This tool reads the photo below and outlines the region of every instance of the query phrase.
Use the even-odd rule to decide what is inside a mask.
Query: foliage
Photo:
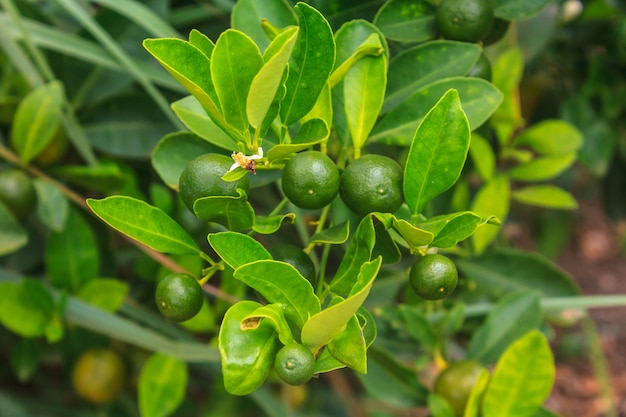
[[[549,314],[585,303],[573,279],[545,256],[510,246],[501,230],[509,218],[527,210],[573,210],[579,207],[566,178],[582,164],[611,187],[619,186],[605,173],[623,166],[612,123],[624,108],[610,109],[616,97],[605,82],[588,74],[583,93],[572,93],[552,112],[529,111],[519,92],[538,61],[528,50],[531,41],[548,43],[553,35],[528,35],[524,28],[551,15],[555,5],[546,0],[493,2],[494,22],[503,22],[510,31],[492,46],[440,38],[434,2],[399,0],[370,2],[247,0],[169,5],[167,1],[59,1],[41,7],[22,0],[0,1],[0,101],[0,170],[19,169],[31,178],[34,195],[28,213],[13,213],[9,202],[0,201],[0,335],[17,381],[43,387],[43,409],[12,394],[0,397],[17,415],[53,416],[57,407],[75,408],[75,415],[157,416],[226,415],[349,415],[350,400],[327,386],[354,371],[354,389],[377,406],[395,409],[426,407],[433,416],[454,416],[454,409],[426,383],[429,369],[467,358],[496,368],[479,374],[468,398],[464,416],[530,416],[551,413],[542,408],[555,380]],[[133,378],[120,397],[100,407],[48,395],[47,368],[51,354],[69,389],[70,371],[80,354],[94,348],[106,348],[122,355]],[[351,206],[339,190],[339,176],[320,184],[314,170],[297,164],[285,183],[282,171],[313,151],[341,174],[355,162],[378,157],[394,163],[398,203],[386,212]],[[458,287],[442,301],[424,300],[411,291],[410,267],[434,253],[443,254],[458,271]],[[193,317],[180,323],[163,318],[154,302],[158,284],[174,274],[189,278],[195,291]],[[288,403],[290,389],[276,376],[277,356],[284,346],[295,347],[314,361],[302,380],[312,399],[295,414]],[[190,180],[179,181],[192,160],[201,162],[215,181],[235,187],[227,193],[202,193],[181,199]],[[286,190],[298,179],[330,191],[322,203],[304,206]],[[313,261],[312,276],[283,259],[273,250],[287,243]],[[611,6],[599,0],[584,10],[580,25],[614,19]],[[491,61],[492,81],[471,76],[477,62]],[[69,140],[48,164],[40,159],[61,137]],[[578,24],[563,22],[562,32],[573,38]],[[570,304],[551,311],[545,306],[562,298]],[[616,86],[624,87],[623,73],[612,73]],[[591,64],[603,69],[610,64],[597,59]],[[593,108],[599,95],[603,100],[599,110]]]

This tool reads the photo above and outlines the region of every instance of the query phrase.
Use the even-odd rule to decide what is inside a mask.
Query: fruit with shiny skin
[[[437,376],[434,385],[434,392],[446,400],[451,406],[458,417],[463,416],[471,391],[477,380],[482,370],[486,368],[476,360],[468,359],[452,363]]]
[[[436,16],[436,21],[439,32],[447,39],[468,42],[478,42],[487,36],[493,24],[494,18],[494,13],[493,8],[489,0],[442,0],[437,9]]]
[[[275,357],[274,368],[278,376],[285,382],[291,385],[302,385],[311,379],[315,370],[315,357],[309,348],[301,344],[294,343],[282,347],[277,353]]]
[[[201,309],[204,298],[203,292],[198,282],[193,276],[183,273],[173,273],[168,275],[160,281],[157,287],[155,295],[155,301],[159,310],[163,316],[173,321],[180,322],[188,320],[195,316]]]
[[[458,273],[455,264],[446,256],[439,254],[428,254],[419,258],[409,272],[409,281],[416,294],[425,299],[430,300],[438,300],[444,298],[454,291],[458,282]]]
[[[339,170],[333,161],[327,156],[321,152],[317,151],[306,151],[297,154],[291,157],[284,166],[282,176],[282,189],[286,197],[296,206],[305,209],[319,209],[329,204],[336,196],[339,189]]]
[[[307,253],[297,246],[289,244],[278,244],[269,248],[269,252],[275,260],[285,262],[295,267],[301,275],[309,281],[315,289],[317,280],[317,276],[314,263],[313,262]]]

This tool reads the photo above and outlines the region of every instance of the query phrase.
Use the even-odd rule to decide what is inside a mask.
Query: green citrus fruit
[[[456,287],[458,280],[458,273],[455,264],[448,258],[439,254],[428,254],[418,259],[409,272],[409,280],[411,285],[417,294],[423,298],[430,300],[436,300],[444,298],[452,292]]]
[[[230,157],[221,154],[209,153],[198,156],[192,160],[184,169],[181,174],[179,181],[179,194],[182,200],[188,209],[193,212],[193,205],[196,200],[203,197],[212,196],[237,196],[236,188],[240,188],[247,192],[249,185],[247,175],[238,180],[230,182],[220,179],[228,170],[234,162]]]
[[[157,286],[155,297],[155,301],[159,310],[163,316],[174,321],[180,322],[185,321],[195,316],[200,310],[203,304],[204,296],[202,289],[197,281],[193,276],[183,273],[172,273],[161,280]]]
[[[122,390],[124,386],[125,374],[125,367],[123,362],[119,355],[110,349],[100,348],[93,348],[82,353],[75,363],[72,370],[72,384],[76,393],[83,398],[95,404],[104,404],[113,400]]]
[[[403,202],[403,171],[399,164],[392,159],[381,155],[369,154],[351,162],[341,175],[340,194],[343,201],[351,210],[360,215],[365,215],[372,212],[385,212],[392,213],[399,209]]]
[[[467,75],[470,77],[475,77],[484,79],[491,82],[492,76],[492,69],[491,64],[489,60],[482,52],[478,59],[474,65],[469,71]]]
[[[36,199],[35,191],[31,180],[29,176],[20,170],[16,169],[8,169],[0,172],[0,199],[18,219],[22,219],[32,212],[35,207]]]
[[[434,392],[445,399],[452,407],[457,416],[463,416],[471,391],[477,380],[480,373],[485,368],[477,361],[468,359],[451,364],[437,376],[434,385]]]
[[[285,262],[295,267],[301,275],[309,281],[315,289],[316,283],[316,272],[315,267],[310,257],[300,248],[294,245],[288,244],[281,244],[270,247],[269,251],[273,258],[280,261]]]
[[[282,189],[285,195],[292,203],[298,207],[306,209],[318,209],[323,207],[330,203],[338,193],[339,185],[339,172],[334,162],[326,155],[318,151],[306,151],[297,154],[290,158],[284,167],[282,175]]]
[[[285,382],[291,385],[302,385],[311,379],[315,370],[315,358],[311,351],[306,346],[296,343],[285,346],[279,350],[275,357],[274,368],[278,376]]]
[[[436,19],[438,30],[444,37],[448,39],[469,42],[477,42],[483,39],[489,32],[492,26],[494,18],[494,13],[493,8],[489,0],[442,0],[436,12]]]

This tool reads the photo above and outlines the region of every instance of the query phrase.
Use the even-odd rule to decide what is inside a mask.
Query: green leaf
[[[540,303],[540,293],[534,290],[521,290],[503,297],[490,311],[485,321],[473,334],[467,352],[468,357],[476,359],[486,364],[494,364],[510,344],[528,332],[539,328],[542,324],[543,314]]]
[[[445,78],[463,76],[470,70],[480,55],[481,49],[478,45],[465,42],[440,40],[424,43],[405,50],[397,54],[391,61],[389,65],[387,89],[383,109],[385,113],[397,105],[410,95],[427,85]],[[400,2],[389,2],[386,4],[392,4]]]
[[[221,107],[221,112],[226,122],[236,130],[243,133],[244,139],[248,137],[249,122],[246,111],[246,105],[250,88],[254,78],[263,66],[263,59],[257,46],[248,36],[237,30],[230,29],[222,32],[217,41],[211,59],[211,76]],[[280,81],[281,72],[278,76]]]
[[[253,225],[252,228],[255,232],[262,234],[272,234],[278,231],[281,225],[286,221],[292,224],[294,223],[296,216],[294,213],[288,213],[283,215],[263,216],[257,216]]]
[[[429,351],[434,351],[434,350],[439,342],[436,331],[424,313],[419,309],[413,306],[401,305],[399,310],[409,335]]]
[[[364,336],[356,314],[347,321],[345,329],[328,344],[328,349],[333,357],[349,367],[363,374],[367,373],[367,348]]]
[[[477,133],[473,132],[471,136],[471,140],[469,153],[475,168],[478,174],[483,181],[488,182],[492,180],[495,174],[496,162],[496,158],[493,150],[490,144],[484,137]]]
[[[10,363],[14,373],[20,383],[24,383],[30,380],[37,370],[41,361],[42,353],[42,348],[38,341],[31,339],[20,339],[11,349]]]
[[[300,28],[296,45],[291,56],[289,74],[286,83],[287,92],[280,109],[281,120],[284,125],[289,125],[299,120],[312,109],[325,85],[333,68],[335,60],[335,45],[332,31],[326,19],[316,10],[305,3],[298,3],[295,8]]]
[[[57,80],[36,88],[23,98],[16,110],[11,129],[11,139],[13,146],[19,155],[22,163],[27,163],[43,151],[53,138],[58,128],[61,115],[61,107],[64,99],[63,84]]]
[[[580,291],[570,276],[548,260],[536,253],[529,253],[512,249],[502,249],[490,252],[478,258],[470,259],[458,259],[455,265],[470,279],[475,281],[480,291],[487,295],[494,297],[499,297],[512,292],[523,289],[535,289],[541,292],[545,297],[572,296],[580,295]]]
[[[202,52],[210,59],[213,50],[215,46],[214,42],[207,36],[196,29],[192,29],[189,34],[189,40],[188,38],[189,43],[197,48]]]
[[[276,353],[280,345],[277,333],[270,322],[264,320],[253,330],[244,330],[241,326],[242,320],[249,314],[261,307],[261,304],[251,301],[242,301],[235,304],[227,310],[221,325],[218,340],[218,344],[222,365],[222,372],[226,391],[234,395],[247,395],[261,386],[271,371]]]
[[[428,392],[427,388],[423,386],[419,380],[415,370],[404,365],[398,361],[397,356],[374,346],[368,350],[368,374],[356,374],[358,378],[369,395],[395,407],[408,408],[418,407],[426,405],[426,399]]]
[[[508,179],[503,175],[495,178],[491,181],[481,187],[477,193],[471,206],[471,210],[484,218],[494,216],[504,222],[509,212],[510,198],[510,185]],[[500,232],[500,228],[486,224],[474,233],[471,238],[474,250],[477,255],[481,254]]]
[[[540,157],[526,163],[516,166],[509,171],[509,176],[513,179],[524,181],[545,181],[556,177],[573,165],[577,158],[576,153],[568,153],[559,155]]]
[[[266,21],[275,27],[282,28],[297,24],[296,16],[292,7],[286,0],[238,0],[233,7],[231,15],[231,27],[247,34],[254,40],[261,50],[265,50],[270,43],[270,39],[262,27],[262,22]]]
[[[382,106],[385,93],[387,78],[387,57],[380,37],[374,27],[368,27],[362,22],[364,29],[360,29],[359,34],[367,30],[371,33],[363,43],[374,44],[382,52],[376,56],[371,55],[362,57],[352,65],[345,75],[343,81],[344,107],[348,126],[352,139],[355,152],[359,153],[369,136],[375,123]]]
[[[471,391],[466,405],[465,412],[463,417],[479,417],[479,412],[481,405],[481,401],[490,381],[491,375],[487,369],[482,369]]]
[[[370,216],[366,216],[360,222],[353,236],[343,257],[336,273],[330,284],[331,289],[340,294],[348,294],[354,286],[361,267],[366,262],[370,261],[372,252],[375,242],[375,232],[372,220]]]
[[[0,256],[2,256],[16,251],[28,243],[28,236],[26,232],[6,206],[0,201]]]
[[[534,330],[519,339],[506,350],[496,365],[491,381],[483,399],[482,408],[484,417],[532,417],[539,409],[550,394],[555,377],[555,371],[554,358],[547,339],[541,332]]]
[[[223,149],[232,150],[236,148],[236,141],[220,128],[208,115],[198,100],[193,96],[188,96],[172,103],[171,107],[181,121],[194,133],[206,141]],[[180,132],[189,136],[192,136],[186,132]]]
[[[110,160],[100,160],[97,164],[89,165],[65,165],[52,168],[54,175],[71,183],[91,189],[103,192],[111,192],[111,190],[116,189],[124,185],[128,178],[122,169],[120,163]]]
[[[453,247],[459,242],[471,236],[477,228],[482,223],[482,218],[476,214],[471,212],[461,212],[433,217],[423,222],[419,222],[416,226],[422,229],[432,232],[435,237],[430,244],[432,247],[447,248]]]
[[[206,299],[204,299],[202,306],[199,312],[195,316],[190,319],[180,323],[180,325],[190,332],[197,333],[213,332],[216,327],[216,320],[215,313],[210,305]]]
[[[56,186],[49,182],[36,178],[33,183],[37,196],[37,213],[40,220],[53,231],[60,232],[65,226],[69,212],[69,203],[66,197]]]
[[[395,240],[393,239],[387,226],[382,223],[375,223],[375,243],[371,257],[374,258],[381,256],[384,264],[392,264],[401,261],[402,255]]]
[[[491,121],[499,141],[502,146],[508,145],[512,136],[524,123],[521,113],[519,98],[517,91],[524,71],[524,57],[522,51],[518,48],[512,48],[502,53],[495,61],[492,67],[492,79],[493,85],[503,93],[503,100],[501,105],[493,115]]]
[[[542,11],[550,2],[550,0],[527,0],[523,1],[511,0],[496,0],[494,6],[494,12],[497,17],[508,20],[522,20],[531,18]]]
[[[166,184],[171,188],[178,189],[180,175],[189,162],[198,156],[203,154],[218,151],[215,147],[208,142],[189,132],[178,132],[164,136],[154,149],[152,156],[152,166]]]
[[[424,118],[416,132],[409,151],[404,174],[404,194],[406,202],[414,216],[422,212],[425,205],[435,197],[451,187],[459,177],[465,161],[469,147],[470,139],[470,127],[462,108],[457,90],[449,90],[429,112]]]
[[[95,214],[114,229],[134,239],[159,252],[175,254],[200,254],[200,249],[191,236],[175,221],[160,209],[140,200],[124,196],[112,196],[100,200],[88,199],[87,204]]]
[[[287,306],[283,304],[275,303],[262,306],[256,309],[244,317],[241,322],[241,329],[245,331],[254,330],[259,327],[261,321],[266,320],[273,325],[279,337],[280,342],[285,346],[294,343],[296,343],[288,323],[285,317],[285,310]]]
[[[448,90],[453,89],[457,90],[460,98],[462,107],[467,117],[471,131],[481,126],[496,110],[502,101],[502,94],[490,83],[482,79],[471,77],[452,77],[439,80],[425,86],[410,95],[383,117],[373,130],[371,140],[394,145],[407,146],[411,143],[416,129],[426,115]]]
[[[413,0],[392,0],[386,2],[379,10],[374,19],[374,24],[378,26],[387,39],[400,42],[422,42],[436,38],[437,34],[435,20],[435,9],[433,5],[430,1],[422,0],[417,1]]]
[[[303,123],[292,143],[286,144],[278,144],[269,149],[267,156],[269,162],[277,161],[290,155],[309,148],[315,145],[326,141],[330,132],[327,124],[322,119],[316,118],[312,118]]]
[[[261,126],[274,100],[283,79],[283,74],[286,68],[297,38],[298,27],[293,27],[284,31],[274,39],[266,51],[265,56],[272,55],[268,57],[264,57],[265,62],[260,70],[253,79],[247,99],[247,103],[246,107],[248,120],[253,127],[257,129]]]
[[[433,233],[427,230],[424,230],[417,227],[402,219],[397,219],[393,218],[393,226],[409,245],[412,250],[413,250],[421,246],[429,245],[433,241],[434,237]]]
[[[23,337],[39,337],[44,335],[54,310],[54,303],[51,295],[40,280],[29,279],[25,279],[21,282],[4,282],[0,283],[0,322],[9,330]]]
[[[578,208],[578,204],[575,198],[568,192],[559,187],[550,185],[538,185],[534,186],[530,186],[513,191],[512,198],[522,203],[535,206],[556,209],[574,210]]]
[[[67,219],[66,226],[61,232],[51,232],[46,245],[45,258],[47,273],[52,283],[57,287],[74,292],[78,290],[81,286],[97,276],[100,268],[100,257],[95,236],[90,226],[76,209],[72,209]]]
[[[429,393],[427,399],[428,409],[433,417],[455,417],[456,415],[450,404],[442,397],[437,395],[433,393]]]
[[[356,281],[350,292],[349,296],[345,300],[338,302],[310,317],[305,323],[302,329],[302,343],[315,351],[327,344],[341,333],[350,319],[351,319],[361,306],[367,297],[371,289],[373,283],[382,263],[382,259],[380,257],[372,261],[363,263],[360,267]]]
[[[346,365],[332,356],[328,348],[326,348],[321,350],[316,359],[315,368],[315,374],[329,372],[333,370],[345,368]]]
[[[91,280],[81,287],[77,293],[77,297],[97,307],[107,311],[114,312],[121,306],[129,290],[129,285],[126,283],[117,279],[109,278],[97,278]]]
[[[167,356],[163,354],[152,354],[144,364],[139,375],[138,382],[138,395],[139,409],[142,417],[166,417],[170,415],[177,409],[184,399],[188,380],[188,372],[186,363],[178,359]]]
[[[236,269],[246,264],[261,260],[273,260],[272,256],[263,246],[263,245],[251,237],[241,233],[227,231],[227,232],[212,233],[208,235],[208,242],[215,251],[231,268]]]
[[[345,243],[348,239],[350,234],[350,230],[349,221],[347,221],[331,227],[325,229],[320,232],[314,234],[309,241],[309,244],[341,244]]]
[[[237,189],[239,196],[210,196],[197,199],[194,203],[193,210],[196,216],[201,219],[207,221],[211,221],[219,223],[231,230],[244,230],[249,229],[253,226],[255,218],[254,210],[247,199],[247,195],[242,189]]]
[[[286,317],[290,319],[299,326],[303,325],[309,318],[320,311],[320,302],[314,293],[311,284],[292,265],[282,262],[270,260],[260,260],[240,266],[234,271],[234,277],[238,279],[261,294],[271,303],[281,303],[287,306],[285,313]]]
[[[516,139],[513,146],[528,146],[537,152],[544,155],[556,155],[576,152],[583,146],[583,138],[582,134],[576,127],[565,121],[561,120],[545,120],[532,126],[521,133]]]

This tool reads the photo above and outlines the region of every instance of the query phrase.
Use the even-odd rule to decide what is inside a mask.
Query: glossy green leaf
[[[417,227],[432,232],[434,236],[433,240],[430,244],[432,247],[447,248],[453,247],[459,242],[471,236],[477,228],[482,223],[482,218],[476,214],[471,212],[460,212],[438,216],[431,218],[426,221],[417,223]]]
[[[550,0],[527,0],[523,1],[511,0],[496,0],[494,6],[494,12],[497,17],[508,20],[524,20],[533,17],[546,7],[550,2]]]
[[[405,50],[396,55],[389,63],[387,90],[382,112],[387,112],[404,100],[408,96],[429,84],[445,78],[465,75],[471,68],[481,53],[481,49],[478,45],[465,42],[440,40],[421,44]]]
[[[493,115],[491,119],[491,124],[496,132],[500,144],[504,146],[509,144],[511,138],[518,129],[523,126],[524,122],[521,113],[518,91],[518,87],[524,72],[524,57],[522,51],[518,48],[512,48],[502,53],[494,62],[492,66],[492,79],[493,85],[503,93],[503,100],[500,106]]]
[[[458,259],[456,265],[468,278],[474,281],[482,292],[493,297],[499,297],[512,292],[523,289],[535,289],[541,292],[545,297],[574,296],[581,294],[576,284],[568,274],[545,258],[538,254],[511,249],[501,249],[496,251],[489,252],[478,258],[471,259]]]
[[[140,200],[124,196],[112,196],[100,200],[88,199],[87,204],[95,214],[111,227],[159,252],[178,254],[199,254],[200,250],[191,236],[175,221],[160,209]]]
[[[368,374],[356,374],[358,378],[369,395],[395,407],[409,408],[425,406],[428,391],[419,380],[417,374],[414,369],[408,367],[399,362],[396,356],[388,352],[378,348],[374,345],[368,351]]]
[[[37,88],[24,97],[16,109],[11,129],[11,138],[13,146],[19,155],[22,163],[27,163],[43,151],[53,138],[58,128],[61,115],[61,107],[64,99],[63,84],[58,81],[54,81]]]
[[[45,259],[48,277],[53,284],[57,287],[75,292],[83,285],[97,276],[100,268],[100,256],[94,232],[81,213],[74,209],[71,210],[67,219],[66,226],[61,232],[50,232],[46,246]]]
[[[532,417],[539,409],[551,392],[555,377],[555,371],[554,358],[547,339],[541,332],[534,330],[521,337],[506,350],[496,365],[491,381],[483,399],[482,408],[484,417]]]
[[[376,56],[364,56],[352,65],[343,78],[344,106],[348,126],[352,139],[355,152],[359,152],[367,140],[382,107],[387,81],[387,56],[383,53],[384,49],[381,39],[374,27],[370,27],[371,33],[363,43],[374,44],[382,52]]]
[[[196,98],[215,123],[226,132],[235,140],[243,140],[241,133],[231,127],[225,120],[221,112],[221,108],[215,88],[212,83],[211,72],[211,61],[200,49],[189,43],[179,39],[160,38],[162,39],[146,39],[143,43],[144,48],[150,52],[168,72]]]
[[[526,163],[516,166],[509,171],[509,176],[513,179],[524,181],[545,181],[556,177],[573,165],[577,158],[576,153],[568,153],[559,155],[540,157]]]
[[[565,121],[561,120],[545,120],[532,126],[521,133],[514,142],[514,146],[527,146],[539,153],[545,155],[556,155],[575,152],[581,148],[583,144],[583,138],[582,134],[576,127]]]
[[[178,132],[167,135],[158,143],[153,152],[152,157],[152,166],[162,179],[169,187],[177,190],[181,173],[191,160],[198,156],[203,154],[218,151],[213,145],[190,132]]]
[[[504,222],[509,212],[510,198],[510,185],[508,179],[504,176],[498,176],[480,188],[475,197],[470,210],[483,217],[494,216]],[[500,232],[500,228],[492,225],[486,224],[474,233],[471,238],[474,251],[477,255],[481,254]]]
[[[231,268],[236,269],[246,264],[260,260],[273,260],[272,256],[263,246],[263,245],[251,237],[242,233],[232,232],[221,232],[217,233],[212,233],[208,235],[208,242],[215,251]]]
[[[433,351],[439,342],[438,339],[437,334],[432,324],[421,310],[412,306],[402,305],[399,310],[409,335],[414,339],[422,346],[428,350]]]
[[[427,399],[428,409],[433,417],[457,417],[452,407],[444,398],[433,393],[429,393]]]
[[[206,141],[219,147],[231,151],[236,148],[236,141],[225,132],[211,119],[198,100],[193,96],[188,96],[172,103],[171,107],[181,121],[194,133]]]
[[[495,174],[496,162],[496,158],[493,150],[490,144],[484,137],[477,133],[473,132],[471,136],[471,140],[469,153],[476,171],[483,181],[488,182],[492,180]]]
[[[341,244],[345,243],[348,239],[350,234],[350,230],[349,221],[346,221],[337,225],[327,228],[313,235],[310,240],[308,244]]]
[[[297,18],[291,5],[285,0],[239,0],[234,5],[231,15],[231,27],[247,34],[252,38],[262,51],[265,50],[270,43],[270,39],[262,27],[262,21],[266,21],[276,27],[281,28],[297,24]]]
[[[491,375],[487,369],[482,369],[471,391],[466,405],[465,412],[463,417],[479,417],[479,413],[481,405],[481,401],[485,391],[487,388],[490,381]]]
[[[244,138],[247,138],[249,125],[246,109],[246,105],[250,88],[254,78],[259,72],[263,65],[263,59],[257,46],[248,36],[237,30],[230,29],[221,33],[216,43],[211,59],[211,76],[221,107],[221,111],[226,122],[236,130],[243,133]],[[280,81],[281,72],[278,76]]]
[[[324,348],[318,355],[316,359],[315,368],[315,372],[316,374],[328,372],[338,369],[346,368],[346,365],[332,356],[330,353],[328,348]]]
[[[452,77],[436,81],[421,88],[410,95],[383,117],[373,130],[371,140],[384,143],[407,146],[411,143],[416,129],[432,107],[436,105],[441,98],[449,89],[456,89],[460,98],[462,107],[467,117],[471,130],[478,128],[494,113],[502,101],[502,94],[490,83],[482,79],[471,77]]]
[[[170,415],[177,409],[184,399],[188,380],[188,372],[186,363],[178,359],[161,354],[153,354],[143,365],[138,378],[138,395],[139,409],[142,417],[166,417]]]
[[[320,311],[320,302],[314,293],[311,284],[292,265],[282,262],[270,260],[261,260],[245,264],[237,268],[234,273],[235,277],[257,291],[271,303],[281,303],[287,305],[285,316],[301,327],[312,316]]]
[[[279,337],[280,342],[285,346],[294,343],[296,343],[288,323],[285,317],[285,313],[286,305],[277,303],[262,306],[256,309],[244,317],[241,322],[241,329],[247,331],[257,329],[262,321],[266,320],[273,325]]]
[[[328,349],[332,356],[349,367],[363,374],[367,373],[367,351],[366,342],[357,316],[353,315],[347,322],[343,331],[328,343]]]
[[[69,214],[69,203],[66,197],[56,186],[49,182],[37,178],[33,181],[33,185],[37,194],[37,213],[40,220],[53,231],[60,232],[65,226],[66,221]]]
[[[267,156],[269,162],[271,162],[279,160],[294,153],[296,153],[326,141],[330,132],[327,124],[322,119],[316,118],[312,118],[302,124],[292,143],[278,144],[269,149]]]
[[[382,223],[377,223],[374,225],[375,231],[375,243],[371,257],[374,258],[381,256],[383,260],[383,264],[392,264],[401,261],[402,255],[395,240],[393,238],[388,227]]]
[[[294,213],[288,213],[283,215],[263,216],[257,216],[253,225],[252,228],[255,232],[262,234],[272,234],[278,231],[284,222],[287,222],[293,224],[295,220],[296,216]]]
[[[197,48],[202,52],[210,59],[215,45],[213,41],[207,36],[201,32],[196,29],[192,29],[189,34],[189,43]]]
[[[40,280],[26,279],[21,282],[4,282],[0,283],[0,323],[11,331],[23,337],[39,337],[44,335],[52,315],[54,307],[52,295],[48,291]]]
[[[6,206],[0,201],[0,256],[14,252],[28,243],[28,236],[26,232]]]
[[[394,217],[393,226],[409,245],[412,250],[414,250],[422,246],[429,245],[433,241],[434,237],[433,233],[427,230],[424,230],[417,227],[402,219],[395,219]]]
[[[541,207],[556,209],[574,210],[578,208],[578,204],[575,198],[568,192],[560,187],[549,185],[538,185],[534,186],[530,186],[515,190],[512,194],[512,198],[517,201],[526,204]]]
[[[222,365],[222,372],[226,391],[234,395],[247,395],[261,386],[271,371],[275,355],[280,345],[277,333],[272,324],[262,320],[254,330],[242,330],[241,321],[249,314],[262,305],[252,301],[241,301],[229,308],[225,315],[220,328],[218,343]]]
[[[296,41],[299,28],[293,27],[286,30],[274,39],[264,54],[264,64],[253,80],[247,98],[247,116],[250,123],[253,127],[258,129],[263,122],[274,100],[283,79],[283,75]]]
[[[538,329],[542,325],[543,313],[540,304],[540,293],[534,290],[522,290],[507,295],[499,300],[497,304],[490,311],[485,321],[473,334],[467,352],[468,357],[478,360],[485,364],[494,364],[509,345],[529,331]]]
[[[120,163],[109,160],[100,160],[97,164],[89,165],[66,165],[54,167],[52,171],[56,177],[67,181],[76,185],[103,192],[110,192],[115,189],[121,188],[128,179],[123,171]]]
[[[313,315],[306,321],[302,330],[302,343],[306,345],[315,351],[331,341],[342,332],[347,323],[359,309],[367,297],[371,289],[373,283],[382,263],[382,259],[380,257],[372,261],[363,263],[359,269],[358,276],[347,298]]]
[[[81,287],[76,295],[80,299],[101,309],[112,312],[116,311],[122,304],[129,290],[129,285],[125,282],[111,278],[97,278],[91,280]]]
[[[298,18],[299,30],[297,42],[291,56],[289,73],[286,83],[287,92],[280,109],[281,120],[284,125],[289,125],[299,120],[312,109],[325,86],[335,62],[335,45],[332,31],[327,21],[317,10],[305,3],[299,3],[294,7]]]
[[[431,2],[424,0],[392,0],[386,2],[379,10],[374,19],[374,24],[379,27],[387,39],[402,42],[423,42],[435,38],[437,34],[435,20],[435,8]]]
[[[195,214],[200,219],[219,223],[231,230],[244,230],[249,229],[253,226],[255,218],[254,210],[247,199],[247,195],[242,189],[237,189],[239,196],[210,196],[197,199],[194,203],[193,208]]]
[[[366,262],[370,261],[372,252],[375,242],[375,231],[371,217],[367,216],[362,219],[353,235],[353,236],[343,257],[336,273],[330,284],[331,289],[339,294],[348,294],[351,290],[356,282],[361,266]]]
[[[435,197],[451,187],[458,179],[465,162],[470,142],[470,126],[461,106],[458,92],[450,89],[429,112],[424,118],[414,136],[407,159],[404,174],[404,194],[406,202],[414,216],[422,212],[425,205]]]

